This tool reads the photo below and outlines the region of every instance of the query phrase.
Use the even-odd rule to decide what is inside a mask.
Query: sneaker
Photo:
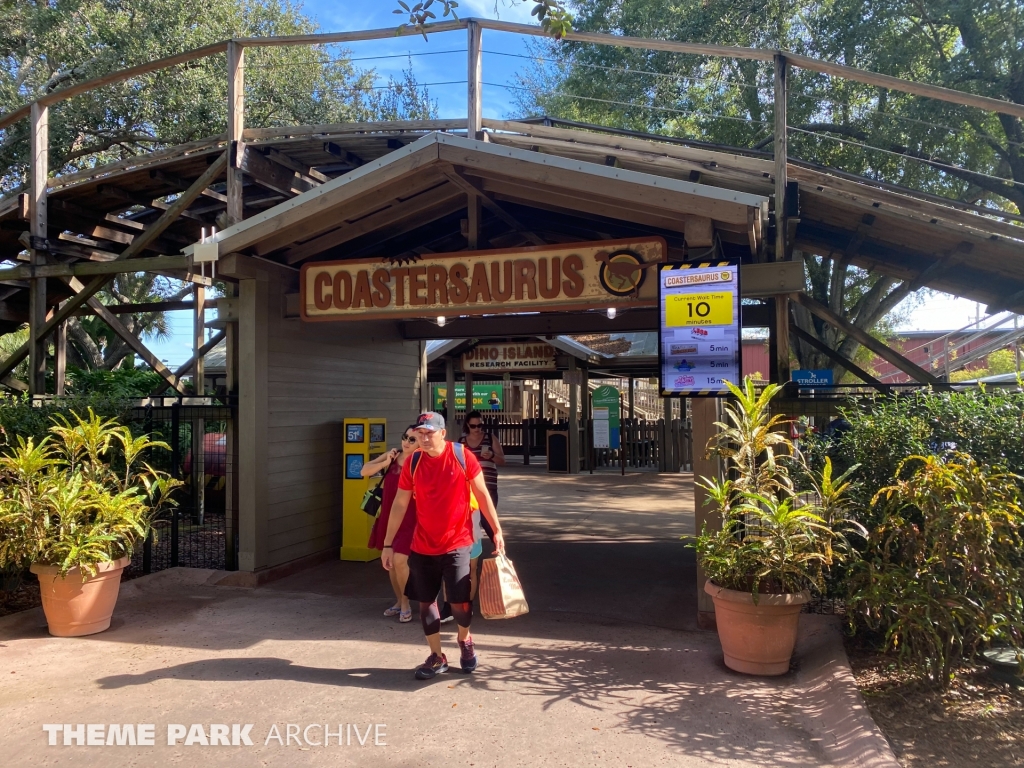
[[[464,641],[459,641],[461,652],[460,662],[461,668],[464,673],[471,673],[477,668],[478,660],[476,655],[472,635]]]
[[[416,668],[415,673],[415,678],[422,680],[432,679],[438,674],[447,672],[449,668],[445,654],[438,655],[432,653],[423,664]]]

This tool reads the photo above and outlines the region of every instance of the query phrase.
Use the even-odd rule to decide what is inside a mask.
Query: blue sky
[[[400,76],[411,60],[414,74],[420,83],[427,84],[431,96],[437,103],[440,117],[464,118],[466,111],[466,32],[459,31],[433,35],[425,42],[421,36],[411,34],[380,40],[353,43],[347,47],[359,68],[376,70],[379,82],[386,83],[389,75]],[[507,118],[515,112],[514,91],[503,86],[515,85],[517,74],[529,68],[527,44],[531,38],[485,30],[483,38],[484,117]],[[306,0],[304,11],[315,18],[324,32],[396,27],[403,18],[391,12],[398,7],[397,0]],[[935,294],[915,309],[903,329],[952,330],[973,321],[976,308],[975,303],[943,294]],[[153,351],[173,369],[190,358],[191,312],[170,312],[170,338],[151,341]],[[461,0],[460,17],[486,17],[531,24],[532,0],[521,0],[510,5],[509,0],[499,0],[496,14],[494,0]]]

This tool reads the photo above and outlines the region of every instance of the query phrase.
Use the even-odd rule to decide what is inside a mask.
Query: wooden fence
[[[582,471],[608,467],[624,469],[652,469],[662,472],[691,471],[693,466],[691,431],[684,421],[679,419],[667,420],[622,419],[620,423],[620,449],[593,448],[592,422],[581,418],[579,436]],[[522,419],[505,415],[494,416],[484,415],[483,420],[491,434],[498,438],[506,454],[524,456],[524,464],[531,464],[531,457],[545,456],[548,430],[568,431],[568,422],[548,419]]]

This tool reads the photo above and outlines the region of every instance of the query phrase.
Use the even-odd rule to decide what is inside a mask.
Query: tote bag
[[[513,618],[528,613],[529,609],[523,590],[511,560],[501,554],[483,561],[479,590],[481,612],[485,619],[502,619]]]

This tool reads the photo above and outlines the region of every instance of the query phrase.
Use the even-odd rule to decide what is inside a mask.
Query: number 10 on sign
[[[733,308],[734,300],[732,292],[711,292],[665,296],[666,323],[668,327],[711,326],[724,326],[733,324]]]

